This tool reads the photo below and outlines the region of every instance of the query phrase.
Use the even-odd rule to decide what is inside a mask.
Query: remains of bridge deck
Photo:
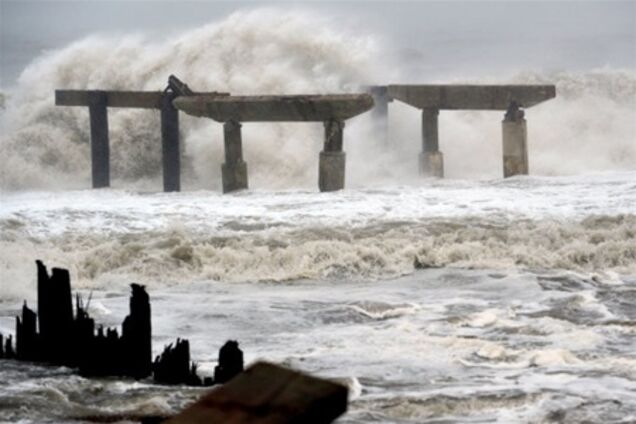
[[[225,148],[225,162],[222,166],[222,177],[223,191],[228,192],[248,188],[247,166],[242,156],[241,122],[279,122],[284,121],[323,122],[325,129],[324,150],[320,153],[319,164],[319,187],[321,191],[332,191],[344,188],[345,170],[345,155],[343,151],[343,137],[344,121],[373,108],[373,98],[367,94],[344,94],[342,95],[301,95],[269,96],[227,96],[223,97],[199,95],[177,97],[172,103],[176,108],[190,115],[201,117],[207,117],[224,124]]]
[[[443,177],[443,157],[439,148],[438,125],[438,115],[440,110],[503,110],[507,111],[502,123],[503,149],[503,163],[504,177],[528,173],[527,140],[526,122],[522,108],[528,108],[555,97],[556,90],[554,85],[387,85],[384,97],[375,96],[376,108],[383,111],[389,110],[385,105],[379,104],[378,99],[383,97],[386,102],[396,99],[422,110],[422,140],[423,150],[420,156],[420,174]],[[384,120],[388,119],[384,112]]]
[[[93,188],[110,187],[110,153],[107,108],[135,108],[160,110],[161,119],[163,181],[164,191],[180,191],[180,151],[178,111],[171,102],[178,96],[189,96],[194,94],[188,86],[172,75],[168,78],[168,87],[163,91],[126,91],[104,90],[55,90],[55,105],[60,106],[88,106],[90,121],[90,136],[92,178]],[[204,94],[208,96],[228,96],[230,93],[209,92]]]

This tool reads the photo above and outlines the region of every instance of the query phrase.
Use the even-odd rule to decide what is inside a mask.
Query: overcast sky
[[[147,32],[159,37],[219,20],[237,10],[269,6],[291,9],[306,9],[331,16],[335,27],[342,26],[361,33],[378,35],[394,53],[411,60],[415,66],[435,66],[442,70],[452,66],[487,67],[494,63],[501,65],[506,63],[543,68],[587,68],[607,66],[636,68],[636,1],[601,1],[597,2],[553,1],[523,1],[367,2],[282,2],[142,1],[46,1],[0,0],[0,86],[10,86],[27,64],[44,51],[62,47],[70,42],[94,33],[117,34],[132,32]]]

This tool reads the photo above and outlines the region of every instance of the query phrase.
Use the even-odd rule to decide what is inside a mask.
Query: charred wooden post
[[[38,343],[38,337],[36,329],[36,323],[37,317],[35,312],[28,308],[28,307],[25,301],[22,310],[22,317],[16,317],[16,356],[18,360],[32,361],[38,359],[39,348]]]
[[[90,91],[88,97],[90,122],[91,142],[92,178],[94,188],[110,187],[110,158],[107,109],[107,93],[103,91]]]
[[[345,178],[345,168],[346,154],[342,151],[343,147],[343,131],[345,123],[341,120],[331,119],[324,122],[325,134],[324,147],[319,156],[319,188],[321,192],[340,190],[344,188]]]
[[[327,380],[314,377],[268,363],[256,363],[226,384],[212,391],[177,415],[167,420],[164,424],[225,423],[281,424],[301,423],[306,424],[322,424],[332,422],[347,410],[348,387]]]
[[[16,356],[13,347],[12,335],[9,335],[5,343],[4,350],[4,358],[7,359],[14,359]]]
[[[168,384],[184,384],[196,386],[202,385],[202,381],[196,373],[197,369],[196,364],[191,363],[190,358],[190,350],[188,340],[182,339],[177,339],[175,345],[170,344],[165,347],[163,353],[155,358],[153,369],[154,380],[159,383]]]
[[[179,128],[179,117],[178,110],[172,105],[172,101],[176,96],[174,92],[165,91],[161,99],[161,123],[162,145],[163,183],[163,188],[165,192],[180,191],[180,151]]]
[[[237,120],[229,120],[224,123],[224,137],[225,161],[222,165],[222,184],[224,193],[248,188],[248,183],[247,164],[243,161],[242,148],[241,125]]]
[[[151,311],[149,297],[145,290],[144,286],[136,284],[131,284],[132,294],[130,300],[130,313],[125,319],[122,326],[122,334],[123,356],[126,362],[125,369],[125,375],[138,379],[147,377],[151,374],[152,368],[151,322]]]
[[[91,356],[91,347],[94,341],[95,335],[95,324],[93,319],[89,316],[88,312],[89,300],[86,305],[83,304],[79,295],[76,295],[76,312],[73,331],[74,337],[72,350],[74,358],[74,365],[82,369],[89,363]]]
[[[520,109],[520,105],[513,101],[509,106],[502,123],[503,159],[503,168],[504,178],[510,177],[516,175],[526,175],[529,173],[527,144],[527,130],[526,121],[524,117],[524,111]]]
[[[420,153],[419,170],[421,175],[443,178],[443,157],[442,153],[439,149],[438,120],[439,110],[434,108],[426,108],[422,110],[422,152]]]
[[[69,349],[73,332],[73,314],[69,270],[54,267],[49,278],[46,268],[41,261],[37,261],[38,271],[38,320],[40,332],[42,360],[48,362],[64,365],[72,365],[71,356]]]
[[[229,340],[220,348],[219,355],[218,364],[215,368],[214,377],[214,384],[223,384],[230,380],[243,371],[244,367],[243,358],[243,353],[239,347],[238,341]]]
[[[38,273],[38,315],[24,303],[21,316],[16,318],[16,350],[14,350],[12,335],[5,341],[0,333],[0,358],[24,360],[36,360],[78,368],[82,376],[121,376],[139,379],[147,377],[154,371],[156,381],[167,384],[210,385],[214,383],[210,377],[202,381],[197,374],[197,365],[190,361],[189,341],[178,339],[174,349],[171,344],[152,365],[151,305],[149,297],[144,286],[131,283],[130,311],[122,323],[122,334],[120,338],[117,329],[99,327],[95,335],[95,322],[88,314],[89,299],[85,306],[78,294],[76,298],[76,315],[73,311],[69,273],[66,269],[54,268],[50,277],[44,263],[36,261]],[[236,342],[231,342],[220,352],[220,364],[224,364],[221,372],[229,375],[235,373],[238,366],[242,370],[242,355]],[[40,334],[36,331],[39,322]]]

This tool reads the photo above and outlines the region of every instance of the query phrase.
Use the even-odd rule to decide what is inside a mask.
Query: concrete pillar
[[[523,111],[518,111],[515,113],[508,112],[502,123],[503,157],[503,168],[504,178],[510,177],[516,175],[527,175],[529,171],[528,163],[527,142],[527,132],[526,121],[523,115]]]
[[[422,151],[419,157],[419,167],[420,175],[430,176],[442,178],[444,176],[443,167],[443,155],[439,150],[438,127],[438,121],[439,109],[422,109]]]
[[[94,188],[110,187],[110,162],[107,105],[107,93],[103,91],[90,91],[88,96],[90,123],[91,144],[92,183]]]
[[[367,89],[372,96],[374,101],[374,106],[371,112],[371,117],[373,121],[374,128],[377,133],[379,139],[384,146],[389,146],[388,105],[391,100],[388,94],[388,86],[371,86]]]
[[[340,190],[344,188],[345,174],[345,166],[346,154],[342,151],[343,143],[343,134],[344,122],[337,120],[329,120],[324,122],[325,132],[324,149],[320,152],[319,161],[319,188],[321,192]]]
[[[222,165],[222,184],[224,193],[248,188],[248,183],[247,164],[243,161],[242,152],[241,123],[231,120],[224,123],[224,135],[225,161]]]
[[[172,101],[175,97],[173,93],[164,93],[161,102],[161,123],[162,145],[163,185],[164,192],[176,191],[180,191],[180,163],[179,130],[179,119],[178,110],[172,105]]]

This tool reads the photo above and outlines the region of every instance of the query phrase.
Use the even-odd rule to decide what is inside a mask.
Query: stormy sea
[[[52,95],[57,88],[141,90],[162,90],[170,73],[179,76],[194,90],[273,94],[360,92],[362,86],[401,78],[376,59],[384,47],[372,38],[321,25],[317,31],[304,31],[317,18],[298,12],[243,11],[161,42],[138,35],[92,36],[40,56],[24,70],[13,87],[3,87],[0,190],[0,334],[12,334],[23,301],[36,305],[36,260],[69,269],[74,289],[92,298],[89,311],[99,324],[118,326],[128,311],[129,283],[144,284],[151,298],[154,354],[178,337],[187,337],[201,374],[212,374],[219,349],[227,339],[239,340],[247,364],[262,359],[342,382],[349,387],[350,405],[339,423],[581,423],[635,423],[636,417],[636,71],[609,67],[563,71],[510,70],[427,79],[426,83],[556,84],[556,98],[527,110],[530,175],[502,179],[501,112],[457,111],[440,113],[440,142],[447,179],[419,177],[417,159],[421,146],[420,112],[396,101],[391,102],[388,139],[368,112],[347,122],[345,130],[346,189],[324,194],[317,190],[318,160],[324,130],[320,123],[248,123],[243,126],[243,152],[249,168],[250,190],[221,195],[222,126],[212,120],[181,115],[183,186],[179,193],[162,193],[159,113],[132,109],[109,109],[112,188],[90,190],[89,120],[86,108],[56,107]],[[135,414],[170,415],[198,398],[206,389],[155,385],[148,381],[80,377],[71,369],[0,360],[0,422],[79,422],[78,417]]]

